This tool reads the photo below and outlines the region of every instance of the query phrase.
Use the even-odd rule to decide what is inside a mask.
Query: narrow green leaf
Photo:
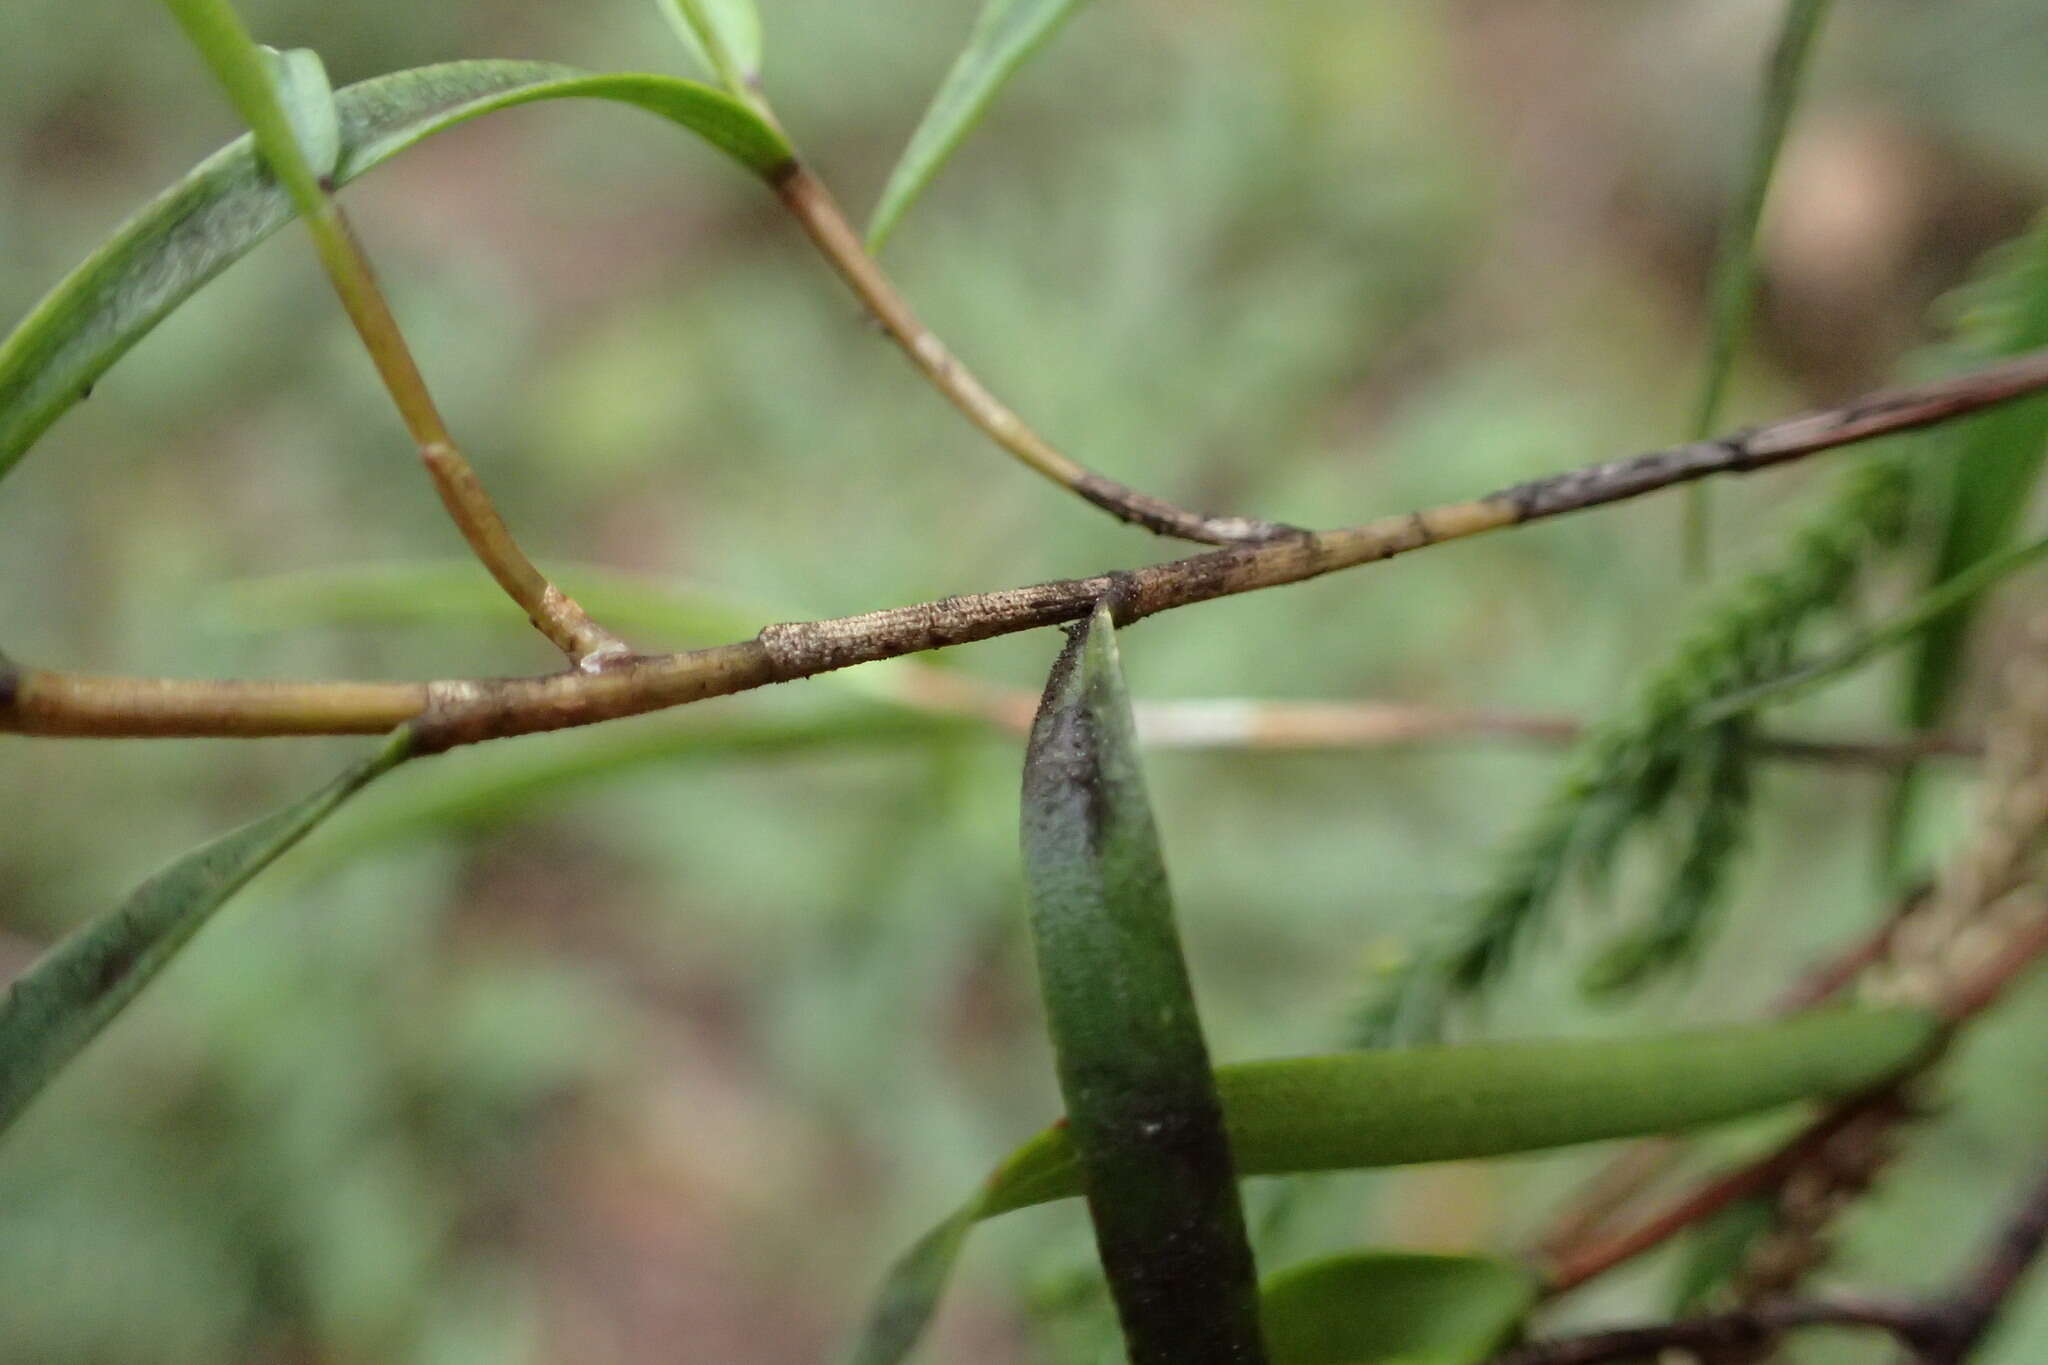
[[[758,84],[762,70],[763,46],[761,20],[754,0],[657,0],[659,9],[702,68],[738,96],[750,91]]]
[[[1927,580],[1930,588],[1953,582],[2009,545],[2039,483],[2048,451],[2048,399],[2036,398],[1941,427],[1916,439],[1935,443],[1949,455],[1940,472],[1942,530]],[[2043,214],[2028,232],[1992,252],[1979,276],[1952,297],[1962,305],[1954,319],[1955,342],[1948,349],[1950,366],[1976,364],[2048,344],[2048,214]],[[1916,730],[1935,727],[1947,716],[1965,665],[1982,594],[1968,592],[1929,625],[1917,642],[1901,701],[1905,721]],[[1919,766],[1901,772],[1887,808],[1881,846],[1887,871],[1900,881],[1915,875],[1902,865],[1913,847],[1922,786]]]
[[[964,49],[947,74],[888,179],[867,230],[869,250],[878,251],[899,221],[971,129],[978,123],[999,90],[1079,6],[1081,0],[987,0]]]
[[[294,217],[292,200],[259,164],[251,137],[243,137],[216,154],[137,214],[44,298],[0,348],[0,476],[8,472],[44,431],[83,396],[114,362],[195,291]],[[767,176],[790,160],[791,150],[781,135],[740,102],[708,86],[656,75],[596,75],[548,62],[465,61],[397,73],[345,88],[335,96],[340,149],[331,179],[343,185],[427,137],[492,111],[545,100],[592,97],[640,108],[691,130],[754,172]]]
[[[1337,1054],[1219,1067],[1217,1081],[1239,1173],[1244,1176],[1377,1167],[1494,1157],[1591,1142],[1688,1130],[1807,1099],[1838,1098],[1869,1087],[1918,1057],[1935,1034],[1929,1017],[1907,1010],[1842,1010],[1810,1013],[1785,1021],[1633,1039],[1496,1043]],[[984,1216],[1079,1194],[1080,1177],[1067,1129],[1055,1125],[1018,1150],[984,1200]]]
[[[1713,1294],[1741,1270],[1757,1240],[1777,1224],[1779,1205],[1773,1194],[1735,1202],[1690,1230],[1674,1277],[1670,1310],[1677,1317],[1701,1311]]]
[[[1035,1159],[1026,1147],[996,1170],[968,1202],[935,1225],[893,1264],[877,1294],[849,1359],[849,1365],[898,1365],[912,1354],[932,1319],[972,1225],[988,1215],[988,1197],[1007,1182],[1012,1164]]]
[[[2036,563],[2048,553],[2048,537],[1978,561],[1932,589],[1900,613],[1863,632],[1820,659],[1792,667],[1777,676],[1713,701],[1695,719],[1695,724],[1704,726],[1750,712],[1761,706],[1783,704],[1844,675],[1890,650],[1920,638],[1934,625],[2002,579]]]
[[[40,1092],[154,977],[228,899],[319,824],[356,791],[406,758],[411,734],[402,730],[371,757],[307,798],[185,855],[137,889],[121,906],[79,928],[44,955],[11,985],[0,1009],[0,1131],[6,1130]]]
[[[1261,1312],[1273,1365],[1476,1365],[1504,1347],[1537,1301],[1537,1285],[1526,1267],[1483,1257],[1370,1251],[1344,1254],[1293,1267],[1269,1277],[1263,1287]]]
[[[878,1293],[855,1346],[848,1358],[850,1365],[895,1365],[909,1356],[928,1327],[966,1239],[978,1217],[978,1202],[969,1202],[921,1237],[892,1267]]]
[[[1735,357],[1747,332],[1755,296],[1756,240],[1777,163],[1804,82],[1815,40],[1828,11],[1830,0],[1788,0],[1761,87],[1757,123],[1745,170],[1741,198],[1723,229],[1711,286],[1711,334],[1706,369],[1692,427],[1691,440],[1705,440],[1716,434]],[[1708,563],[1712,489],[1699,482],[1688,489],[1686,536],[1687,562],[1694,573],[1703,573]]]
[[[482,746],[463,750],[389,788],[333,823],[307,850],[301,862],[309,876],[379,849],[499,822],[529,807],[560,801],[575,790],[649,770],[740,760],[756,762],[828,752],[889,750],[954,741],[987,733],[974,719],[868,706],[837,708],[821,716],[770,720],[746,720],[667,717],[651,723],[627,723],[549,739],[534,737],[517,746]]]
[[[1918,439],[1947,443],[1956,457],[1944,462],[1948,479],[1947,519],[1929,578],[1930,586],[1946,583],[2008,546],[2039,480],[2048,451],[2048,399],[2032,399],[1943,427]],[[2048,216],[1999,254],[1996,272],[1976,286],[1976,315],[1961,319],[1962,347],[1975,360],[1991,360],[2048,344]],[[1904,718],[1916,728],[1932,727],[1945,717],[1976,611],[1973,595],[1952,606],[1925,635],[1910,678]]]
[[[1022,800],[1023,850],[1041,987],[1069,1122],[1065,1128],[1084,1177],[1098,1247],[1134,1365],[1196,1365],[1263,1360],[1257,1313],[1257,1283],[1223,1116],[1178,936],[1165,868],[1139,764],[1137,739],[1108,607],[1104,605],[1071,637],[1054,668],[1027,747]]]
[[[1215,1074],[1239,1177],[1482,1159],[1592,1142],[1691,1130],[1804,1100],[1843,1098],[1883,1081],[1921,1058],[1940,1032],[1936,1020],[1912,1010],[1815,1011],[1789,1020],[1621,1040],[1493,1043],[1350,1053],[1223,1066]],[[1066,1124],[1055,1124],[1012,1152],[988,1179],[971,1207],[977,1220],[1081,1194],[1081,1175]],[[943,1256],[918,1265],[917,1283],[927,1295],[918,1323],[927,1321],[959,1245],[955,1240]],[[890,1353],[860,1355],[861,1365],[897,1365],[915,1345],[915,1336],[893,1338]]]
[[[326,68],[317,53],[309,49],[278,50],[266,47],[259,49],[270,68],[272,86],[289,123],[302,156],[315,177],[331,177],[339,160],[341,148],[340,122]]]

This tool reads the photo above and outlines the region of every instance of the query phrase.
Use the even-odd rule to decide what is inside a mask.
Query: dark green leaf
[[[1567,1145],[1690,1130],[1807,1099],[1838,1098],[1862,1091],[1913,1064],[1937,1037],[1938,1024],[1929,1016],[1906,1010],[1817,1011],[1785,1021],[1622,1040],[1502,1043],[1353,1053],[1257,1062],[1218,1068],[1217,1087],[1240,1176],[1365,1168],[1495,1157]],[[1014,1151],[989,1178],[971,1208],[976,1219],[1078,1195],[1082,1179],[1066,1125],[1056,1124]],[[915,1321],[926,1322],[958,1247],[957,1238],[915,1269],[923,1306]],[[914,1335],[893,1337],[890,1352],[861,1354],[862,1365],[896,1365],[915,1345]]]
[[[43,432],[84,395],[114,362],[189,296],[295,216],[290,198],[258,163],[251,137],[242,138],[216,154],[144,209],[49,294],[0,347],[0,475],[4,475]],[[641,108],[694,131],[751,170],[766,175],[789,160],[791,150],[781,136],[754,113],[726,94],[696,83],[649,75],[595,75],[552,63],[471,60],[397,73],[346,88],[336,95],[340,150],[331,179],[344,185],[423,139],[479,115],[541,100],[599,98]]]
[[[1273,1365],[1475,1365],[1498,1351],[1515,1332],[1536,1301],[1537,1287],[1528,1271],[1510,1263],[1477,1257],[1375,1251],[1345,1254],[1290,1268],[1266,1279],[1261,1310]]]
[[[4,1131],[48,1084],[143,988],[231,896],[307,834],[355,792],[406,757],[411,735],[402,731],[371,757],[307,798],[186,855],[139,887],[121,906],[79,928],[42,957],[12,984],[0,1009],[0,1131]]]
[[[877,252],[909,207],[980,118],[1005,82],[1050,38],[1064,20],[1079,7],[1080,0],[987,0],[966,47],[948,72],[886,184],[867,231],[869,250]]]
[[[1027,748],[1022,805],[1023,848],[1040,979],[1072,1141],[1084,1177],[1097,1243],[1134,1365],[1261,1360],[1256,1277],[1218,1097],[1178,936],[1165,868],[1139,765],[1137,740],[1108,608],[1100,605],[1089,622],[1074,632],[1054,669]]]

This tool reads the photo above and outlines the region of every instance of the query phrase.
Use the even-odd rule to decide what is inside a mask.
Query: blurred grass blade
[[[946,76],[887,181],[866,233],[869,251],[878,251],[909,208],[968,133],[976,125],[1001,87],[1079,6],[1081,0],[987,0],[966,45]]]
[[[243,137],[220,151],[143,209],[42,300],[0,347],[0,476],[132,346],[203,285],[293,218],[292,200],[257,159],[252,137]],[[708,86],[661,76],[629,74],[595,75],[552,62],[464,61],[396,73],[345,88],[335,96],[340,146],[331,179],[340,186],[427,137],[485,113],[539,101],[570,98],[606,99],[650,112],[690,129],[757,174],[767,175],[789,160],[791,150],[779,133],[737,100]]]
[[[966,1237],[977,1220],[978,1204],[971,1201],[925,1234],[892,1267],[878,1293],[849,1359],[850,1365],[895,1365],[908,1357],[930,1323]]]
[[[1946,523],[1930,576],[1932,586],[1948,582],[2007,547],[2039,479],[2048,449],[2048,398],[2034,398],[1943,428],[1918,439],[1949,443],[1957,457],[1944,462],[1949,482]],[[1975,317],[1965,315],[1960,324],[1972,356],[1989,360],[2048,344],[2048,216],[2002,253],[2004,268],[1975,288]],[[1974,615],[1974,599],[1967,597],[1953,607],[1926,633],[1912,672],[1905,719],[1918,729],[1934,726],[1946,715]]]
[[[464,749],[390,787],[334,822],[308,849],[301,863],[309,876],[377,849],[494,824],[534,805],[561,801],[576,788],[621,779],[635,772],[706,763],[870,749],[898,750],[985,735],[986,727],[971,718],[863,706],[837,709],[820,716],[758,721],[668,717],[654,723],[625,724],[573,735],[528,738],[521,745]]]
[[[203,603],[209,624],[240,633],[316,626],[495,626],[530,634],[530,625],[505,609],[504,595],[470,560],[322,567],[239,582],[223,587]],[[720,643],[754,634],[766,622],[797,617],[745,604],[687,585],[672,585],[592,565],[550,565],[551,577],[593,612],[622,630],[680,648]]]
[[[1710,1298],[1742,1270],[1758,1240],[1778,1225],[1780,1207],[1774,1191],[1766,1195],[1737,1201],[1689,1230],[1673,1279],[1670,1312],[1676,1317],[1700,1312]]]
[[[1100,604],[1089,622],[1072,634],[1053,671],[1026,750],[1022,805],[1022,842],[1039,976],[1072,1145],[1083,1173],[1100,1256],[1134,1365],[1187,1365],[1262,1361],[1256,1275],[1217,1091],[1178,935],[1165,867],[1139,764],[1137,739],[1108,607]]]
[[[1723,230],[1710,286],[1710,339],[1706,368],[1689,439],[1706,440],[1718,433],[1723,403],[1736,356],[1746,335],[1754,304],[1757,235],[1785,137],[1802,88],[1817,34],[1825,19],[1831,0],[1788,0],[1760,93],[1757,123],[1744,174],[1741,198]],[[1697,482],[1687,492],[1685,549],[1688,572],[1703,577],[1710,561],[1712,488]]]
[[[762,70],[763,46],[761,20],[754,0],[656,0],[661,11],[703,70],[720,81],[735,95],[744,95],[758,84]]]
[[[326,68],[317,53],[309,49],[278,50],[264,47],[258,49],[269,68],[271,81],[303,159],[314,175],[323,178],[331,177],[339,162],[341,149],[340,122]]]
[[[1950,455],[1938,478],[1945,481],[1944,524],[1927,580],[1932,588],[1954,582],[2007,547],[2033,498],[2048,451],[2048,399],[2036,398],[1942,427],[1917,439],[1941,444]],[[1956,362],[1963,365],[2001,357],[2048,343],[2048,215],[2042,215],[2030,231],[1994,252],[1982,275],[1958,293]],[[1966,593],[1922,632],[1909,667],[1902,707],[1906,723],[1913,729],[1932,729],[1946,719],[1966,662],[1980,594]],[[1883,857],[1893,874],[1908,875],[1902,863],[1914,845],[1921,772],[1917,767],[1902,772],[1892,794],[1883,835]]]
[[[1691,1130],[1804,1100],[1840,1099],[1876,1085],[1920,1060],[1939,1035],[1937,1020],[1914,1011],[1844,1009],[1809,1013],[1782,1021],[1619,1040],[1494,1043],[1348,1053],[1221,1066],[1215,1076],[1239,1176],[1292,1174],[1489,1158],[1583,1143]],[[1004,1159],[970,1206],[976,1219],[1079,1195],[1083,1187],[1067,1124],[1043,1130]],[[927,1321],[958,1243],[916,1267],[917,1283],[930,1295],[917,1322]],[[860,1365],[895,1365],[916,1345],[914,1339],[894,1339],[891,1354],[859,1354]],[[891,1279],[895,1287],[907,1280],[908,1257]]]
[[[42,957],[12,984],[0,1009],[0,1132],[9,1127],[53,1078],[141,991],[227,900],[319,824],[356,791],[406,758],[411,734],[402,730],[371,757],[307,798],[185,855],[138,888],[120,907],[80,927]]]
[[[1482,1257],[1373,1251],[1344,1254],[1293,1267],[1267,1278],[1260,1304],[1272,1365],[1475,1365],[1504,1347],[1536,1302],[1538,1286],[1528,1270],[1511,1263]]]
[[[898,1365],[913,1353],[935,1313],[967,1235],[975,1223],[988,1216],[988,1197],[1005,1184],[1011,1164],[1036,1159],[1028,1145],[990,1176],[970,1200],[923,1235],[894,1263],[883,1282],[848,1360],[850,1365]]]
[[[1778,676],[1715,700],[1700,713],[1695,723],[1704,726],[1753,711],[1760,706],[1786,703],[1829,681],[1840,678],[1879,655],[1923,637],[1935,622],[1946,619],[1958,606],[1972,600],[1999,581],[2036,563],[2048,554],[2048,537],[1978,561],[1927,593],[1903,611],[1859,635],[1821,659],[1791,668]]]

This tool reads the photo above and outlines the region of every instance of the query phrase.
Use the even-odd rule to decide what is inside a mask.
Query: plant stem
[[[164,0],[255,135],[262,158],[287,189],[311,235],[319,261],[415,443],[443,504],[476,557],[533,622],[578,668],[593,672],[632,656],[626,644],[591,620],[579,605],[547,580],[520,548],[478,478],[454,442],[371,267],[332,192],[332,183],[308,164],[252,37],[228,0]]]
[[[999,399],[920,321],[865,246],[826,186],[801,163],[792,162],[770,182],[787,208],[872,315],[930,382],[980,430],[1029,468],[1120,519],[1160,534],[1206,544],[1224,545],[1267,541],[1298,533],[1298,528],[1254,518],[1209,516],[1189,511],[1093,472],[1056,449]]]
[[[0,677],[0,732],[111,736],[369,733],[418,717],[427,749],[602,722],[893,657],[953,646],[1082,618],[1113,588],[1121,592],[1129,620],[1217,598],[1293,583],[1456,539],[1623,501],[1694,479],[1759,470],[1864,440],[1932,424],[2048,388],[2048,349],[1938,383],[1870,395],[1847,406],[1809,413],[1711,442],[1699,442],[1569,471],[1469,500],[1344,528],[1217,550],[1140,569],[956,597],[831,620],[770,626],[752,640],[676,654],[638,657],[603,672],[426,683],[332,683],[208,682],[88,677],[20,670]]]

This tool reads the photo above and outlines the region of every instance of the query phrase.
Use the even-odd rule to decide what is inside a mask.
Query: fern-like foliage
[[[1665,658],[1648,672],[1627,705],[1583,738],[1554,790],[1507,846],[1492,884],[1453,928],[1371,982],[1351,1029],[1361,1047],[1415,1043],[1440,1035],[1449,1009],[1497,981],[1571,885],[1601,890],[1632,843],[1651,839],[1676,848],[1667,881],[1645,909],[1620,926],[1584,974],[1586,988],[1604,993],[1639,986],[1690,957],[1710,929],[1746,834],[1752,799],[1752,722],[1737,695],[1789,671],[1803,638],[1854,598],[1866,570],[1889,556],[1928,502],[1949,519],[1940,568],[1954,571],[1956,520],[1998,524],[1968,547],[1978,559],[2008,539],[2018,510],[2010,504],[2038,468],[2047,402],[1939,429],[1914,440],[1967,443],[1954,461],[1926,461],[1893,454],[1863,460],[1770,563],[1717,594]],[[2029,232],[1991,252],[1974,278],[1939,305],[1949,339],[1914,358],[1913,372],[1942,374],[2048,343],[2048,215]],[[1921,679],[1953,661],[1958,614],[1943,612],[1922,623]],[[1982,465],[2003,459],[2005,499],[1981,492]],[[1991,456],[1977,452],[2001,436]]]
[[[1900,456],[1885,456],[1858,465],[1773,562],[1720,591],[1667,657],[1648,673],[1625,708],[1596,726],[1579,745],[1552,794],[1508,846],[1491,885],[1451,935],[1422,951],[1373,986],[1353,1023],[1358,1043],[1369,1047],[1418,1042],[1438,1035],[1448,1006],[1485,988],[1503,973],[1567,887],[1578,882],[1602,889],[1631,841],[1660,835],[1680,850],[1667,883],[1647,914],[1623,926],[1586,974],[1588,988],[1610,991],[1636,986],[1686,958],[1700,941],[1722,899],[1729,869],[1745,838],[1751,804],[1752,722],[1742,714],[1701,724],[1706,708],[1790,669],[1804,633],[1852,599],[1864,570],[1897,542],[1906,525],[1912,474]]]

